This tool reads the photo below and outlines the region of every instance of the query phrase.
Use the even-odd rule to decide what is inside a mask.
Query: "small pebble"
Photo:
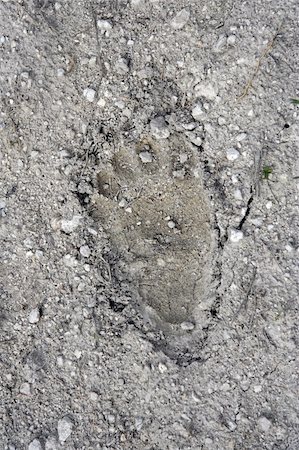
[[[170,220],[167,224],[170,229],[174,229],[176,226],[175,222],[174,222]]]
[[[45,450],[58,450],[58,443],[55,437],[53,436],[49,436],[51,437],[48,437],[45,443]]]
[[[116,68],[117,73],[121,74],[125,74],[125,73],[129,72],[129,68],[127,60],[125,58],[121,58],[116,62],[115,66],[115,70]]]
[[[195,120],[199,121],[201,120],[204,113],[203,108],[202,110],[202,105],[198,104],[193,108],[191,112],[192,116]]]
[[[85,88],[83,92],[83,96],[85,97],[88,102],[93,102],[95,98],[96,92],[95,90],[90,88]]]
[[[91,252],[91,251],[88,245],[84,245],[80,247],[80,253],[83,257],[88,258],[90,256]]]
[[[29,396],[31,395],[31,387],[29,383],[25,382],[26,383],[21,384],[20,389],[20,393],[24,395]]]
[[[217,41],[213,47],[213,51],[216,53],[221,52],[225,46],[226,44],[226,36],[223,34],[219,36]]]
[[[116,419],[115,415],[111,414],[108,414],[107,417],[107,421],[112,424],[115,423]]]
[[[29,315],[29,323],[34,324],[38,323],[40,319],[40,312],[39,308],[36,308],[32,310]]]
[[[62,68],[58,68],[57,71],[57,76],[59,77],[63,77],[65,74],[65,70]]]
[[[254,392],[256,393],[260,393],[262,390],[262,386],[260,385],[255,385],[253,388]]]
[[[168,370],[166,365],[162,363],[159,363],[158,366],[158,368],[160,372],[160,373],[164,374],[163,373],[167,372],[167,370]]]
[[[232,229],[231,231],[230,238],[231,242],[236,243],[243,239],[244,236],[242,231],[238,230],[236,230]]]
[[[195,325],[191,322],[189,322],[185,321],[187,322],[182,322],[180,325],[182,329],[182,330],[187,331],[192,331],[195,327]]]
[[[68,254],[63,257],[63,263],[64,263],[66,267],[73,267],[77,266],[78,262],[78,260],[73,256],[69,254]]]
[[[68,234],[72,233],[79,225],[81,220],[81,216],[80,215],[76,215],[70,220],[64,220],[66,219],[61,220],[60,226],[62,230],[63,231]]]
[[[89,67],[95,67],[97,59],[96,56],[92,56],[89,60],[88,63]]]
[[[245,132],[241,133],[240,133],[236,136],[236,140],[239,142],[240,142],[246,139],[247,137],[247,133],[243,133]]]
[[[266,209],[269,209],[267,210],[271,209],[271,208],[273,204],[271,201],[268,201],[266,204]]]
[[[223,117],[219,117],[218,120],[218,124],[221,126],[225,124],[226,123],[226,119]]]
[[[272,425],[272,423],[265,417],[260,417],[258,420],[258,425],[261,430],[262,431],[267,433]]]
[[[151,163],[153,160],[152,154],[151,153],[147,151],[142,151],[144,152],[139,153],[139,158],[141,159],[142,163]]]
[[[64,418],[58,421],[58,425],[57,428],[59,441],[62,443],[64,443],[68,438],[71,434],[74,426],[73,421],[68,417],[64,417]]]
[[[194,130],[198,125],[196,122],[189,122],[191,123],[182,124],[182,126],[185,130],[190,131]]]
[[[80,359],[82,355],[82,352],[78,349],[77,348],[74,352],[75,357],[78,359]]]
[[[234,192],[234,196],[236,200],[242,200],[243,198],[242,193],[240,189],[236,189]]]
[[[230,45],[234,45],[236,41],[236,37],[235,35],[231,35],[227,37],[227,44]]]
[[[226,151],[227,160],[228,159],[230,161],[234,161],[239,158],[240,154],[239,151],[234,148],[231,148]]]
[[[195,146],[199,147],[202,145],[202,141],[203,142],[201,137],[195,135],[197,134],[190,132],[189,131],[188,136],[189,137],[191,144],[192,142]]]
[[[167,125],[164,118],[160,116],[155,118],[150,121],[150,126],[152,133],[156,139],[167,139],[170,135]]]
[[[209,100],[213,100],[217,97],[218,91],[212,84],[208,83],[200,83],[195,87],[196,95],[203,97]]]
[[[37,439],[35,439],[29,444],[28,449],[29,450],[42,450],[42,446],[39,440]]]
[[[100,30],[102,34],[104,34],[108,32],[112,29],[112,24],[107,20],[99,19],[97,22],[97,26],[99,30]]]
[[[135,420],[135,427],[137,431],[140,431],[142,427],[143,423],[143,419],[141,417],[137,417]]]
[[[126,199],[124,198],[122,198],[119,203],[119,207],[124,208],[128,206],[128,203]]]
[[[187,9],[182,9],[182,10],[178,12],[171,22],[171,27],[174,29],[178,30],[183,28],[187,23],[190,17],[190,11]]]
[[[98,394],[95,392],[90,392],[90,395],[89,396],[92,401],[97,401],[98,399]]]
[[[106,103],[105,99],[101,98],[97,103],[97,105],[101,108],[105,107]]]
[[[183,153],[179,155],[179,159],[181,164],[183,164],[187,162],[188,158],[188,154],[187,153]]]

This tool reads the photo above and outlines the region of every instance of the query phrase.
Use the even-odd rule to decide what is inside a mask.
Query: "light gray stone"
[[[72,420],[67,416],[65,416],[65,417],[58,421],[58,426],[57,428],[59,440],[62,444],[63,443],[69,438],[72,433],[74,424]]]

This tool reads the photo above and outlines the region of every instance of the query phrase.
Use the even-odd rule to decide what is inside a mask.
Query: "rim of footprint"
[[[177,136],[157,141],[147,137],[136,144],[124,145],[113,157],[109,166],[97,173],[98,194],[94,198],[97,217],[109,237],[113,250],[117,252],[137,302],[143,313],[153,321],[161,326],[175,328],[178,324],[181,328],[190,330],[194,328],[194,310],[205,302],[210,290],[212,270],[212,240],[210,208],[203,188],[199,163],[195,148],[187,144]]]

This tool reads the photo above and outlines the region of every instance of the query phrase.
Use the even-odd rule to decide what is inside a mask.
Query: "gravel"
[[[0,250],[0,330],[1,352],[0,379],[0,448],[5,450],[140,449],[225,449],[294,450],[298,448],[298,261],[298,166],[295,155],[298,144],[298,107],[289,100],[298,96],[298,1],[240,2],[127,0],[105,2],[1,1],[0,6],[1,46],[0,95]]]

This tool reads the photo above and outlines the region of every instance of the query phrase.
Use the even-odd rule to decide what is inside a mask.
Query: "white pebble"
[[[153,160],[152,154],[151,153],[147,151],[144,151],[139,154],[139,158],[141,159],[142,163],[151,163]]]
[[[266,417],[260,417],[258,420],[258,425],[260,429],[264,432],[268,432],[272,424]]]
[[[73,428],[74,425],[72,420],[68,417],[64,417],[64,418],[58,421],[58,426],[57,428],[59,440],[62,443],[64,443],[68,438],[71,435]]]
[[[97,103],[98,106],[102,108],[105,107],[106,103],[105,99],[101,98]]]
[[[202,114],[203,116],[204,112],[201,105],[199,104],[193,108],[191,112],[192,116],[195,120],[200,121],[202,118]]]
[[[195,146],[199,147],[201,146],[203,141],[202,142],[202,138],[196,135],[195,133],[191,132],[187,132],[186,134],[190,140]]]
[[[226,37],[223,33],[222,35],[220,35],[217,41],[213,47],[213,51],[217,53],[222,51],[225,46],[226,42]]]
[[[170,220],[167,224],[170,229],[174,229],[176,226],[175,222],[174,222]]]
[[[226,119],[223,117],[219,117],[218,120],[218,124],[221,126],[225,124],[226,123]]]
[[[121,58],[116,62],[115,66],[115,70],[116,68],[117,73],[122,74],[129,72],[129,68],[127,60],[125,58]]]
[[[236,37],[235,35],[231,35],[227,37],[227,44],[230,45],[234,45],[236,41]]]
[[[184,129],[190,131],[194,130],[198,125],[196,122],[188,122],[190,123],[181,124]]]
[[[62,68],[58,68],[57,71],[57,76],[59,77],[63,77],[65,74],[65,70]]]
[[[216,87],[215,87],[210,83],[200,83],[195,87],[196,95],[204,97],[209,100],[214,100],[217,96],[218,91]]]
[[[187,9],[182,9],[181,11],[177,13],[175,17],[172,19],[171,24],[172,28],[177,29],[182,29],[187,23],[190,17],[190,11]]]
[[[21,384],[20,389],[20,393],[24,395],[29,396],[31,395],[31,387],[29,383],[28,382],[24,382],[26,383]]]
[[[231,242],[237,243],[238,242],[243,239],[244,236],[242,231],[238,230],[236,230],[232,229],[231,231],[230,238]]]
[[[64,263],[66,267],[73,267],[77,266],[78,262],[76,258],[73,256],[69,254],[66,254],[63,259],[63,263]]]
[[[170,135],[167,125],[164,118],[160,116],[155,118],[150,121],[150,126],[152,133],[156,139],[167,139]]]
[[[39,440],[37,439],[35,439],[29,444],[28,449],[29,450],[42,450],[42,446]]]
[[[119,207],[124,208],[128,206],[128,203],[126,199],[124,198],[122,198],[119,203]]]
[[[47,438],[45,445],[45,450],[58,450],[58,444],[56,438],[53,436],[51,436]]]
[[[34,324],[38,323],[40,319],[40,312],[39,308],[36,308],[32,310],[29,315],[29,323]]]
[[[112,24],[107,20],[99,19],[97,22],[97,26],[98,28],[101,32],[103,34],[110,31],[112,28]]]
[[[96,56],[92,56],[89,60],[88,64],[90,68],[91,67],[95,67],[97,60]]]
[[[184,164],[185,163],[186,163],[188,159],[188,155],[187,153],[183,153],[179,155],[180,163]]]
[[[90,256],[91,252],[90,247],[89,249],[88,245],[84,245],[80,247],[80,253],[83,257],[88,258]]]
[[[93,102],[95,98],[96,92],[95,90],[90,88],[85,88],[83,92],[83,96],[85,97],[88,102]]]
[[[76,215],[70,220],[64,220],[66,219],[61,220],[61,224],[60,224],[62,231],[63,231],[68,234],[72,233],[79,225],[81,220],[81,216],[80,215]]]
[[[267,210],[271,209],[271,208],[273,204],[271,201],[268,201],[266,204],[266,209],[269,209]]]
[[[239,151],[234,148],[231,148],[226,151],[227,160],[228,159],[230,161],[234,161],[239,158],[240,154]]]
[[[82,355],[82,351],[81,351],[78,349],[77,348],[74,352],[75,357],[78,359],[80,359]]]
[[[242,193],[240,189],[236,189],[234,192],[234,196],[236,200],[242,200],[243,198]]]
[[[167,370],[168,370],[166,365],[162,363],[159,363],[158,366],[158,368],[160,372],[160,373],[164,374],[163,373],[167,372]]]
[[[239,142],[240,142],[246,139],[247,137],[247,133],[243,133],[245,132],[241,133],[240,133],[236,136],[236,140]]]
[[[108,414],[107,417],[107,421],[110,423],[115,423],[116,419],[115,415],[111,414]]]
[[[92,391],[93,392],[90,392],[89,396],[90,400],[95,401],[99,400],[98,399],[98,395],[97,393]]]
[[[143,423],[143,419],[141,417],[137,417],[135,420],[135,427],[137,431],[140,431],[142,427]]]
[[[182,329],[182,330],[187,331],[192,331],[195,327],[195,325],[191,322],[182,322],[180,325]]]

